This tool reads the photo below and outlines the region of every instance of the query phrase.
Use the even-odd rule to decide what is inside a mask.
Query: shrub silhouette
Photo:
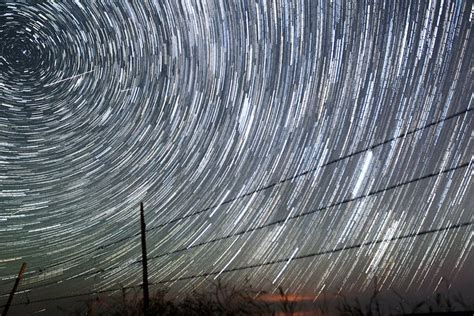
[[[207,285],[204,291],[195,291],[180,300],[171,300],[167,298],[168,291],[164,289],[157,289],[151,293],[149,315],[180,316],[197,315],[195,316],[223,315],[227,316],[240,315],[295,315],[301,312],[297,302],[290,299],[290,295],[282,287],[278,287],[278,294],[271,297],[278,298],[274,305],[258,298],[270,293],[255,290],[247,281],[244,286],[240,287],[223,284],[220,280]],[[309,310],[307,305],[303,315],[365,315],[369,316],[388,315],[407,315],[422,313],[465,311],[473,308],[473,304],[466,304],[462,295],[438,294],[420,302],[410,303],[397,292],[392,290],[398,299],[397,303],[393,306],[383,301],[375,283],[373,293],[365,304],[359,299],[350,300],[344,296],[340,295],[337,301],[329,304],[324,298],[321,302],[313,302]],[[73,311],[65,311],[70,315],[109,316],[138,316],[143,315],[143,302],[140,289],[129,291],[122,287],[120,295],[105,298],[97,297],[88,300],[79,308]]]

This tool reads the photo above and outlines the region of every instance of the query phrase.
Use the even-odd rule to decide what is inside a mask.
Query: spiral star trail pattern
[[[138,207],[144,201],[148,228],[149,272],[152,283],[166,282],[180,296],[218,277],[237,285],[248,279],[258,288],[283,286],[293,291],[317,294],[329,290],[355,294],[365,292],[377,277],[381,288],[425,293],[439,290],[444,280],[455,285],[474,276],[468,267],[472,263],[473,173],[473,5],[471,1],[394,2],[390,1],[161,1],[123,1],[1,2],[0,9],[0,271],[2,295],[8,292],[22,261],[29,263],[18,296],[32,299],[136,285],[141,283]]]

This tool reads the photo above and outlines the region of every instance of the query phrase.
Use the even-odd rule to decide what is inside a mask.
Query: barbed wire
[[[172,279],[149,283],[150,285],[154,285],[170,283],[198,278],[204,278],[209,276],[257,268],[264,266],[272,265],[280,263],[287,263],[302,259],[349,250],[386,242],[391,242],[411,238],[415,238],[426,235],[468,227],[474,224],[474,220],[468,222],[458,223],[438,228],[411,233],[390,238],[380,239],[336,248],[297,256],[283,258],[256,264],[246,265],[238,267],[187,276],[180,277]],[[35,300],[31,300],[27,302],[11,304],[13,306],[26,305],[72,298],[122,291],[129,289],[138,288],[143,285],[137,285],[135,286],[131,286],[87,292],[78,294],[73,294],[53,297]],[[6,305],[1,305],[0,308],[2,308]]]
[[[423,180],[468,167],[473,161],[463,163],[457,166],[435,172],[419,177],[418,177],[389,186],[385,188],[372,191],[366,194],[361,195],[331,204],[283,219],[275,221],[253,228],[213,239],[190,246],[161,254],[149,257],[148,262],[165,256],[181,252],[186,251],[212,243],[224,240],[233,237],[241,235],[279,224],[283,223],[286,221],[297,219],[338,206],[391,190]],[[41,284],[22,290],[23,292],[41,288],[57,284],[61,282],[73,280],[84,277],[88,277],[122,268],[122,269],[143,262],[139,259],[130,263],[129,263],[85,273],[79,273],[77,276],[71,277],[65,280],[59,280]],[[0,295],[1,297],[9,294],[5,293]]]
[[[152,231],[188,218],[197,215],[201,214],[220,206],[231,203],[235,201],[265,190],[269,189],[286,182],[295,180],[308,174],[341,161],[384,145],[407,136],[424,130],[431,127],[438,125],[447,121],[471,112],[474,108],[468,108],[464,110],[450,115],[409,131],[401,133],[397,136],[392,137],[381,142],[376,143],[338,158],[330,160],[319,166],[307,170],[289,177],[266,185],[262,187],[223,201],[222,203],[212,205],[198,211],[149,228],[145,232]],[[77,260],[89,254],[92,254],[98,251],[133,238],[140,236],[139,232],[119,239],[92,249],[88,249],[80,252],[80,254],[68,259],[44,267],[40,270],[28,273],[28,276],[40,275],[45,271]],[[210,243],[248,232],[243,231],[210,241],[205,243]],[[194,248],[202,245],[204,243],[200,243],[188,248]],[[184,249],[179,249],[174,252],[180,252]],[[276,222],[270,225],[279,224]],[[344,201],[340,203],[348,203]],[[169,254],[163,254],[162,256]],[[7,278],[6,276],[1,278]],[[263,226],[263,228],[268,226]]]

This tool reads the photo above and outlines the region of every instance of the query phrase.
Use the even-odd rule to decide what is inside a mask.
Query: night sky
[[[273,290],[281,285],[292,293],[316,297],[324,292],[358,295],[372,290],[375,279],[380,290],[420,296],[447,289],[465,292],[473,278],[473,250],[474,197],[473,178],[474,7],[472,1],[349,1],[277,0],[123,1],[0,2],[0,305],[4,304],[22,262],[27,262],[27,271],[13,303],[40,301],[28,306],[28,311],[41,311],[50,298],[112,289],[141,284],[139,206],[143,201],[146,215],[150,282],[170,287],[173,295],[182,296],[217,279],[240,285],[247,279],[257,288]]]

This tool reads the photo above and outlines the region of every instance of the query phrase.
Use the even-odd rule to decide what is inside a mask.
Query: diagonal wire
[[[306,216],[327,210],[327,209],[365,198],[370,196],[375,195],[423,180],[461,169],[469,166],[473,161],[463,163],[457,166],[431,173],[426,175],[401,182],[397,184],[386,187],[382,189],[375,190],[363,195],[337,202],[299,214],[280,220],[275,221],[253,228],[219,237],[205,242],[198,243],[192,246],[175,250],[154,256],[149,257],[147,261],[155,260],[162,257],[185,251],[230,238],[279,224],[281,224],[289,220],[299,219]],[[133,262],[91,272],[82,273],[70,278],[66,279],[68,281],[83,277],[96,275],[114,270],[120,268],[125,268],[142,262],[140,259]],[[26,291],[45,287],[63,282],[65,280],[60,280],[42,284],[23,290]],[[0,294],[1,297],[9,293]]]
[[[329,161],[321,165],[302,172],[295,175],[267,185],[257,189],[224,201],[218,204],[214,204],[206,208],[201,210],[170,221],[147,229],[146,232],[151,231],[185,219],[208,211],[217,207],[251,195],[274,187],[278,185],[306,175],[319,169],[325,167],[367,151],[372,150],[383,145],[421,131],[444,122],[471,112],[474,108],[468,108],[464,110],[434,121],[430,123],[407,132],[402,133],[397,136],[388,139],[378,143],[373,144],[364,148],[351,153]],[[139,236],[140,232],[133,235],[124,237],[117,240],[92,249],[88,249],[83,251],[78,255],[66,260],[49,265],[40,270],[29,273],[29,276],[40,275],[43,271],[72,262],[86,255],[94,253],[105,248]],[[232,237],[229,234],[228,236],[207,242],[208,243]],[[202,243],[200,243],[188,248],[193,248],[202,245]],[[184,249],[179,249],[174,252],[180,252]],[[234,235],[242,234],[246,232],[241,232]],[[99,271],[104,272],[104,270],[100,270]]]
[[[431,234],[459,229],[473,225],[474,221],[469,221],[433,229],[421,231],[384,239],[379,239],[371,241],[340,247],[333,249],[316,252],[288,258],[284,258],[251,265],[246,265],[238,267],[204,273],[155,282],[149,283],[153,285],[171,283],[178,281],[188,280],[233,272],[246,270],[286,262],[308,258],[350,250],[387,242],[392,242],[405,239],[414,238]],[[102,290],[98,291],[93,291],[77,294],[66,295],[34,300],[24,303],[16,303],[11,305],[14,306],[25,305],[59,300],[78,297],[114,292],[141,287],[141,285],[135,285],[137,286],[132,286]],[[2,305],[0,308],[2,308],[6,305]]]
[[[474,108],[467,108],[467,109],[454,113],[450,115],[409,131],[401,133],[398,135],[377,143],[368,146],[364,148],[343,156],[330,160],[319,166],[307,170],[276,182],[271,183],[259,188],[226,200],[221,203],[212,205],[208,207],[195,212],[159,225],[148,228],[147,231],[152,231],[188,218],[208,211],[222,205],[228,204],[251,195],[274,187],[281,184],[304,176],[320,169],[357,155],[384,145],[394,141],[416,133],[458,117],[471,112]],[[125,241],[139,236],[140,232],[102,245],[98,247],[81,251],[80,254],[69,259],[46,266],[40,271],[30,272],[29,275],[39,275],[43,271],[72,262],[86,255],[95,253],[95,252]]]

